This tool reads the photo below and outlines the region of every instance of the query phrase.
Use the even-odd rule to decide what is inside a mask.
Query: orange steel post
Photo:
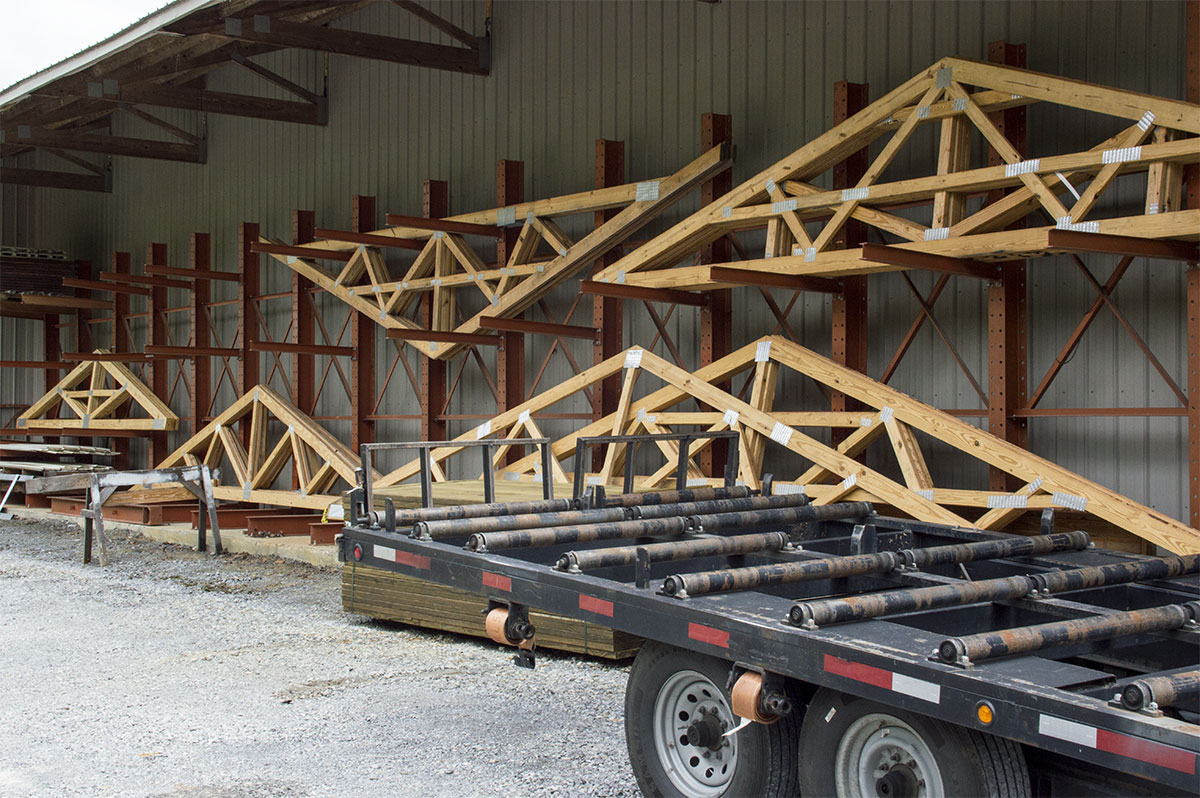
[[[618,298],[597,295],[593,297],[593,326],[600,330],[600,335],[593,347],[593,363],[599,363],[623,350],[623,301]],[[594,184],[597,189],[623,184],[625,180],[625,157],[623,141],[597,139],[595,143],[594,164]],[[621,383],[620,374],[603,379],[593,394],[593,419],[597,420],[617,409]],[[594,226],[599,227],[614,216],[618,210],[606,210],[594,213]],[[593,274],[615,261],[617,254],[613,253],[599,260],[593,268]],[[601,447],[593,447],[593,468],[598,469],[602,466],[603,454]]]
[[[149,343],[154,346],[169,346],[166,311],[169,306],[167,288],[155,286],[151,288],[148,311],[150,320]],[[171,361],[166,359],[155,360],[150,366],[151,374],[151,390],[163,402],[168,402],[168,374]],[[152,468],[169,454],[167,434],[165,430],[150,432],[150,447],[148,467]],[[161,266],[168,266],[168,252],[166,243],[151,243],[148,248],[146,264]]]
[[[197,355],[190,361],[192,374],[191,385],[192,435],[198,433],[204,426],[211,403],[211,387],[212,362],[210,357]],[[193,281],[191,291],[192,300],[190,309],[191,345],[198,349],[211,347],[211,327],[208,314],[208,305],[212,297],[209,280],[198,279]],[[211,239],[208,233],[193,233],[190,238],[190,265],[194,270],[207,271],[211,269]]]
[[[447,424],[442,416],[446,401],[447,385],[447,364],[445,360],[434,359],[421,355],[421,378],[422,394],[420,398],[421,414],[421,440],[444,440],[448,438]],[[450,214],[448,181],[427,179],[423,181],[422,200],[422,215],[428,218],[442,218]],[[432,325],[432,292],[426,292],[422,301],[423,327],[430,329]]]
[[[732,319],[733,301],[731,288],[707,293],[708,302],[700,310],[700,366],[707,365],[732,352]],[[701,153],[721,144],[732,142],[731,116],[709,112],[701,115]],[[705,207],[732,189],[732,167],[704,182],[701,187],[701,205]],[[699,464],[704,473],[713,477],[722,477],[727,460],[727,453],[724,446],[710,446],[699,455]],[[701,253],[701,263],[728,263],[731,259],[731,247],[728,237],[722,237],[706,247]],[[728,392],[729,383],[717,386]]]
[[[311,290],[314,283],[293,271],[291,301],[296,344],[303,346],[315,346],[315,315],[314,300]],[[315,405],[315,358],[312,354],[297,352],[292,354],[292,382],[296,406],[305,413],[313,416]],[[310,210],[293,210],[293,245],[309,244],[315,237],[315,212]]]
[[[867,320],[867,284],[865,275],[843,279],[843,293],[834,295],[831,303],[832,339],[831,354],[834,361],[865,374],[867,366],[868,325]],[[834,83],[834,124],[839,124],[869,104],[869,85],[842,81]],[[833,188],[840,189],[853,187],[866,171],[868,164],[868,149],[864,148],[850,155],[833,169]],[[852,248],[863,244],[866,237],[864,224],[855,220],[849,220],[835,239],[836,248]],[[831,394],[831,409],[837,412],[848,411],[859,405],[840,391]],[[832,440],[835,444],[848,434],[847,430],[833,429]]]
[[[352,432],[352,446],[356,451],[360,444],[373,442],[375,438],[375,421],[369,417],[376,394],[376,322],[362,313],[354,313],[352,340],[356,353],[353,359],[351,384],[354,390],[351,400]],[[375,196],[355,195],[352,199],[352,232],[365,232],[375,229],[376,211]]]
[[[1026,301],[1026,263],[1022,259],[1001,263],[1001,278],[988,283],[988,327],[989,349],[988,376],[988,429],[992,434],[1023,448],[1027,447],[1027,419],[1013,414],[1025,405],[1027,390],[1027,359],[1028,331]],[[1026,149],[1026,110],[1024,106],[994,113],[989,116],[1001,133],[1023,154]],[[989,44],[988,59],[994,63],[1023,68],[1026,64],[1026,46],[1010,44],[1001,41]],[[990,469],[990,488],[996,491],[1016,490],[1022,484],[999,469]],[[989,147],[989,166],[1004,163],[999,154]],[[989,193],[988,202],[994,202],[1007,193],[1002,190]]]

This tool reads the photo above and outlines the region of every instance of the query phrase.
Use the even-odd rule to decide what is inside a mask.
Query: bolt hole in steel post
[[[551,454],[549,438],[517,438],[500,440],[487,438],[474,440],[435,441],[361,444],[360,448],[362,489],[366,520],[371,527],[379,528],[379,517],[374,508],[374,491],[373,478],[376,453],[383,451],[404,451],[417,450],[418,456],[422,508],[433,507],[432,474],[432,451],[441,448],[465,449],[474,447],[481,449],[483,459],[484,503],[491,503],[495,500],[494,451],[498,446],[536,446],[541,453],[543,494],[545,500],[553,499],[553,487],[549,459]]]

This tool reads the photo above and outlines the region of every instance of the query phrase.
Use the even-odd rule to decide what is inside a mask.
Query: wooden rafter
[[[475,440],[482,437],[513,438],[519,430],[534,431],[533,417],[623,371],[622,397],[616,411],[552,442],[551,455],[560,464],[572,457],[579,437],[646,431],[678,431],[682,427],[740,431],[740,479],[757,485],[768,446],[786,448],[810,465],[790,475],[776,473],[776,484],[789,483],[807,492],[818,504],[850,499],[874,501],[891,511],[926,521],[996,529],[1014,524],[1023,514],[1049,508],[1080,512],[1147,542],[1181,553],[1200,550],[1200,532],[813,352],[785,338],[768,335],[692,374],[638,347],[598,364],[465,433],[457,440]],[[980,461],[1020,479],[1027,488],[1010,494],[983,490],[938,488],[921,449],[921,438],[935,440],[970,460]],[[862,402],[862,412],[834,413],[782,408],[774,390],[784,369]],[[674,477],[678,449],[661,447],[665,465],[635,479],[640,488],[662,486]],[[508,478],[541,480],[539,454],[530,454],[499,469]],[[604,453],[603,466],[591,479],[619,483],[622,450],[615,445]],[[749,402],[716,387],[737,375],[752,372]],[[854,427],[854,431],[835,446],[826,445],[804,428]],[[380,486],[398,484],[418,474],[415,460],[382,477]],[[854,458],[872,448],[893,466],[868,467]],[[451,446],[432,451],[432,461],[439,465],[462,448]],[[694,399],[705,409],[698,412],[678,412],[672,408]],[[652,379],[663,386],[635,399],[635,379],[640,390]],[[569,470],[557,464],[556,480]]]

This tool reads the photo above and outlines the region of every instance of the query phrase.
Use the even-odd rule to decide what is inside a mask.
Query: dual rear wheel
[[[651,641],[642,647],[631,670],[626,693],[625,726],[631,764],[641,790],[646,796],[789,796],[855,798],[942,798],[946,796],[1029,796],[1029,777],[1020,747],[1010,741],[824,688],[817,690],[806,703],[795,694],[789,696],[798,710],[770,725],[752,723],[734,732],[743,720],[734,715],[728,689],[730,662]]]

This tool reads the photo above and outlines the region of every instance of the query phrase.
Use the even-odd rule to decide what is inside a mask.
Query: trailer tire
[[[732,663],[650,640],[642,646],[631,669],[625,697],[625,731],[631,765],[642,793],[647,796],[792,796],[798,794],[797,765],[800,719],[800,709],[768,726],[754,722],[731,737],[712,742],[719,749],[689,744],[679,726],[710,717],[724,724],[721,729],[733,728],[740,719],[732,714],[730,696],[725,687]],[[793,706],[801,707],[801,702],[793,700]],[[701,759],[706,753],[713,759]]]
[[[900,797],[916,786],[915,779],[924,779],[927,796],[986,796],[990,798],[1021,798],[1031,795],[1030,782],[1022,748],[1011,741],[954,724],[890,708],[868,700],[824,688],[817,691],[810,702],[799,740],[803,758],[799,770],[800,792],[807,798],[836,795],[840,798],[862,795],[861,784],[873,778],[895,775],[895,782],[880,786],[876,782],[868,795],[887,790]],[[876,770],[870,763],[877,757],[884,762],[889,755],[905,757],[891,771]],[[940,790],[927,782],[937,779]]]

